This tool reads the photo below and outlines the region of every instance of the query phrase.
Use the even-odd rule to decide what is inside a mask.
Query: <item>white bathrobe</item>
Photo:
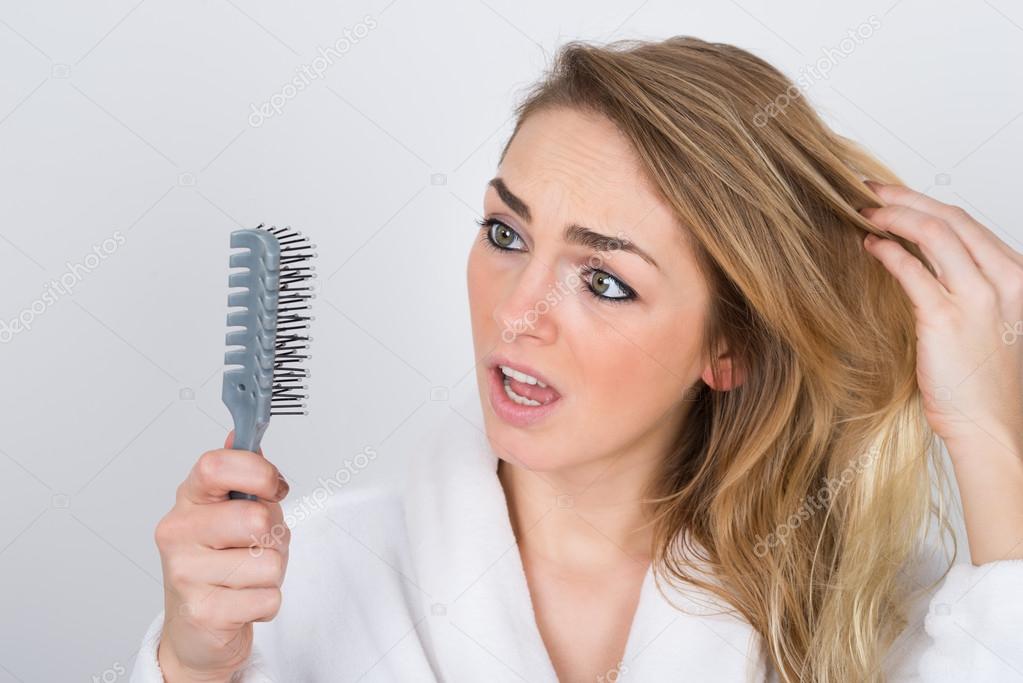
[[[274,621],[255,624],[253,653],[236,681],[316,681],[494,683],[508,681],[550,683],[558,681],[537,627],[521,559],[513,534],[503,490],[496,475],[497,459],[486,440],[478,397],[472,394],[456,401],[432,443],[412,457],[406,485],[387,490],[341,490],[320,512],[293,525],[290,562],[283,590],[283,606]],[[1023,681],[1023,560],[1003,560],[980,565],[958,563],[934,592],[914,606],[911,623],[887,660],[886,671],[892,682]],[[746,622],[735,616],[709,614],[710,596],[664,586],[673,601],[687,609],[678,611],[660,594],[648,569],[620,665],[602,680],[647,683],[674,681],[777,681],[760,648],[762,641]],[[156,655],[163,619],[161,611],[146,633],[130,680],[139,683],[162,683]],[[914,567],[917,576],[931,577],[933,569]]]

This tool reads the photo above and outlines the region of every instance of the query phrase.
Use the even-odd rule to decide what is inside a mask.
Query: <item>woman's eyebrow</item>
[[[528,205],[518,196],[511,192],[501,177],[495,177],[488,184],[495,188],[502,201],[507,205],[527,223],[531,221],[531,214]]]
[[[577,224],[572,224],[565,229],[563,238],[566,242],[578,244],[600,252],[607,251],[619,250],[635,254],[659,270],[659,265],[648,253],[627,239],[621,239],[602,234]]]
[[[649,254],[631,241],[601,234],[578,224],[572,224],[565,229],[563,239],[567,242],[576,244],[599,251],[620,250],[635,254],[659,270],[659,265]],[[489,182],[489,186],[494,187],[502,201],[514,212],[527,223],[531,221],[531,213],[527,204],[510,190],[501,177],[496,177]]]

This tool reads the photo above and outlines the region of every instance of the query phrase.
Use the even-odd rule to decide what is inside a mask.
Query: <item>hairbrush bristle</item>
[[[317,276],[311,263],[315,247],[302,233],[289,227],[265,227],[261,224],[258,228],[268,231],[276,237],[280,246],[280,267],[276,332],[275,337],[271,415],[283,415],[306,414],[309,370],[302,365],[310,358],[308,329],[313,318],[310,314],[310,299],[315,297],[311,281]]]

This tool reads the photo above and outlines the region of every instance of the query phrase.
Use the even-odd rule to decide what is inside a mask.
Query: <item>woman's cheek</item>
[[[493,303],[493,293],[495,278],[490,276],[492,270],[487,267],[485,255],[478,253],[479,250],[474,248],[470,255],[467,268],[467,285],[471,311],[476,322],[483,322],[486,309]]]

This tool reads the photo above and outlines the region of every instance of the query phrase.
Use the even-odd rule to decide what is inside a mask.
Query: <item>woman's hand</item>
[[[887,206],[860,210],[878,228],[917,244],[937,272],[936,278],[922,263],[894,240],[869,235],[863,245],[900,283],[916,308],[917,376],[929,425],[944,442],[954,463],[965,514],[973,562],[978,565],[991,560],[1023,557],[1023,318],[1023,257],[959,207],[948,205],[905,187],[867,182]]]
[[[280,503],[290,489],[279,471],[260,454],[228,449],[234,436],[230,433],[223,449],[203,453],[177,491],[175,505],[156,527],[155,539],[161,555],[165,590],[165,616],[158,657],[166,681],[227,681],[251,654],[253,622],[273,619],[281,603],[281,587],[286,569],[290,532],[284,521]],[[258,501],[228,499],[231,489],[258,495]]]

